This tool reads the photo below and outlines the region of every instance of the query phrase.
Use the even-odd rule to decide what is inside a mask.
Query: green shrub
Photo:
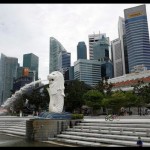
[[[72,114],[72,119],[83,119],[84,115],[82,114]]]

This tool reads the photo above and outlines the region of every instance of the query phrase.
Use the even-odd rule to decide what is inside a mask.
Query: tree
[[[20,98],[13,102],[13,110],[17,112],[18,113],[21,111],[23,111],[24,104],[24,100],[22,96]]]
[[[93,113],[96,114],[96,111],[101,108],[101,102],[103,98],[103,94],[101,93],[97,90],[90,90],[84,94],[83,97],[85,101],[85,104],[88,106],[93,108]]]
[[[65,82],[65,96],[64,103],[65,111],[74,112],[76,110],[78,110],[81,114],[81,109],[82,105],[86,104],[85,103],[83,99],[83,95],[86,91],[90,89],[92,87],[87,86],[83,81],[75,80],[71,81]]]
[[[127,107],[129,107],[129,113],[130,111],[130,107],[136,106],[137,100],[137,96],[132,93],[134,92],[128,91],[126,92],[125,93],[125,100],[126,98],[124,106]]]
[[[30,108],[35,110],[36,111],[41,111],[38,109],[47,110],[48,110],[48,106],[49,102],[50,101],[48,92],[46,88],[49,86],[47,84],[46,86],[42,86],[41,88],[36,89],[31,92],[26,92],[28,93],[23,94],[24,102],[27,98],[29,101]],[[35,109],[34,107],[35,105]]]
[[[149,104],[150,102],[150,83],[149,83],[141,88],[144,88],[142,89],[144,102],[147,104]]]
[[[112,90],[113,84],[112,83],[108,83],[108,80],[106,79],[102,79],[102,80],[98,82],[99,83],[95,86],[95,90],[96,88],[99,92],[104,93],[102,94],[107,96],[112,94]]]
[[[112,110],[111,114],[112,113],[119,113],[121,107],[125,105],[126,98],[124,93],[121,91],[118,91],[114,92],[111,96],[105,97],[102,101],[102,106],[103,106]]]
[[[137,97],[136,103],[138,107],[138,114],[142,115],[141,114],[141,107],[145,105],[144,95],[144,91],[143,84],[144,84],[143,80],[138,80],[138,83],[134,85],[133,86],[133,92]]]

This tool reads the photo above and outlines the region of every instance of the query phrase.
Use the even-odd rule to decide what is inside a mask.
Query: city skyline
[[[71,65],[74,65],[74,63],[77,59],[77,45],[79,41],[84,41],[87,47],[87,58],[89,59],[88,39],[88,35],[91,34],[106,33],[107,37],[109,37],[111,41],[118,38],[118,24],[119,16],[124,17],[124,9],[142,5],[142,3],[135,4],[0,4],[0,53],[4,53],[7,57],[16,57],[22,67],[23,61],[23,55],[29,53],[33,53],[39,57],[39,77],[43,80],[47,79],[47,75],[49,74],[49,59],[50,37],[56,38],[64,47],[67,51],[71,53]],[[150,30],[150,4],[146,4],[147,17],[148,21],[148,26]]]

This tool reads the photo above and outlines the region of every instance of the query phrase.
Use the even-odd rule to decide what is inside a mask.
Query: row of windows
[[[148,35],[148,31],[146,30],[136,30],[138,31],[133,30],[129,32],[125,32],[127,33],[126,37],[128,37],[134,35],[134,36],[136,35],[139,36],[137,35],[142,35],[143,37],[147,35]]]
[[[135,53],[135,54],[131,56],[130,54],[128,58],[132,60],[133,61],[137,59],[139,60],[140,59],[144,60],[142,61],[147,61],[145,60],[150,59],[150,54],[148,52],[146,56],[146,54],[143,55],[143,53]],[[148,62],[149,62],[149,61],[148,60]]]
[[[146,64],[142,61],[144,60],[136,60],[138,61],[134,60],[135,61],[129,60],[129,65],[130,67],[133,66],[141,64]]]
[[[131,39],[129,43],[128,41],[128,46],[133,47],[131,48],[136,47],[140,47],[138,46],[143,47],[144,44],[145,46],[149,47],[149,42],[147,40],[137,39],[138,40],[133,40],[132,42]]]
[[[128,19],[125,20],[125,23],[134,22],[139,20],[143,21],[142,20],[146,21],[145,20],[147,21],[147,16],[139,16],[137,17],[136,17]]]
[[[127,37],[127,41],[130,42],[132,39],[134,41],[135,39],[135,41],[139,39],[149,42],[149,35],[144,35],[142,34],[138,35],[140,34],[137,35],[135,34]],[[129,33],[129,35],[130,35],[130,34]]]
[[[126,30],[127,30],[131,27],[132,28],[133,27],[137,27],[137,28],[141,26],[147,26],[148,25],[146,21],[137,21],[139,22],[129,23],[125,25]]]
[[[132,25],[136,24],[147,23],[147,19],[140,19],[142,20],[130,21],[131,22],[125,21],[125,26],[128,25]]]
[[[127,33],[126,37],[132,36],[136,36],[134,37],[139,36],[144,36],[142,37],[148,36],[149,38],[149,35],[148,30],[133,30],[126,32]]]
[[[129,29],[126,29],[126,33],[128,33],[133,31],[137,32],[135,31],[148,31],[148,27],[146,26],[142,26],[142,25],[138,27],[134,26],[136,27],[129,27]]]
[[[81,75],[81,78],[79,79],[86,81],[92,81],[92,79],[95,79],[93,81],[99,81],[100,80],[100,76],[96,78],[89,77],[85,77],[85,75]]]
[[[128,50],[128,53],[129,57],[133,57],[135,54],[139,53],[139,55],[147,54],[145,55],[149,56],[150,55],[149,50],[149,49],[146,50],[141,48],[134,49],[130,48],[132,49]],[[144,50],[144,52],[142,51]]]

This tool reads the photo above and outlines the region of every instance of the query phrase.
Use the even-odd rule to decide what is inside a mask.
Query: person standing
[[[139,135],[137,142],[137,146],[139,147],[143,147],[143,143],[140,136]]]

